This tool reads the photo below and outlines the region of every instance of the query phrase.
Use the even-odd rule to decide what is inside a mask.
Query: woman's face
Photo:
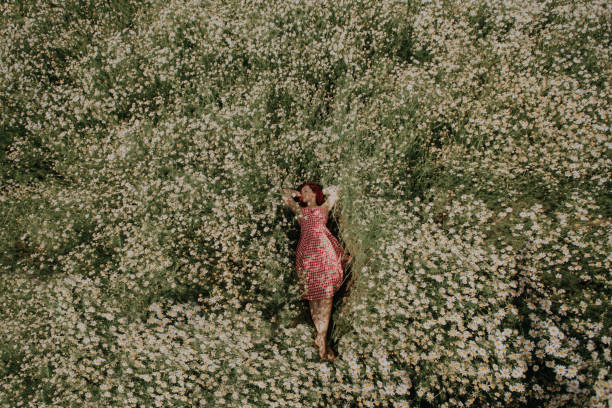
[[[315,194],[310,187],[310,186],[307,185],[302,188],[300,192],[302,197],[302,201],[306,203],[316,203],[316,196]]]

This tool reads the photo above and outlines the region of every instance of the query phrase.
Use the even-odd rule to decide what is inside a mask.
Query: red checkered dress
[[[305,286],[306,293],[300,298],[304,300],[317,300],[332,297],[342,284],[343,272],[341,261],[344,252],[338,241],[327,228],[328,212],[324,207],[301,207],[301,214],[297,216],[301,229],[301,233],[296,256],[296,266],[298,274]]]

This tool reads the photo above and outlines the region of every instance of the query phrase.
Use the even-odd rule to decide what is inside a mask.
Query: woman
[[[301,233],[296,256],[296,268],[299,276],[305,284],[305,293],[301,299],[309,300],[310,310],[316,330],[315,345],[318,349],[320,357],[324,360],[333,361],[336,357],[331,349],[327,347],[326,336],[331,315],[333,295],[342,285],[344,267],[350,262],[351,258],[345,255],[338,241],[326,227],[329,212],[338,198],[336,188],[332,187],[322,191],[319,185],[311,183],[303,183],[297,190],[283,189],[283,200],[296,215],[301,228]],[[293,200],[292,195],[299,199],[300,206]],[[323,202],[323,193],[329,196],[327,201]]]

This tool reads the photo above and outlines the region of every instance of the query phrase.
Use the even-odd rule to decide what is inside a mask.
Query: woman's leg
[[[316,331],[315,344],[318,348],[320,357],[326,360],[331,360],[336,359],[332,351],[327,349],[327,342],[326,336],[331,315],[333,297],[319,300],[310,300],[310,308],[311,314],[315,327]]]

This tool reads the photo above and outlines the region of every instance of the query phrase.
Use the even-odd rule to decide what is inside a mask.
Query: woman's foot
[[[314,341],[315,345],[315,348],[317,348],[319,353],[320,358],[325,361],[334,361],[337,357],[330,348],[327,347],[325,343],[325,339],[321,336],[316,336]]]
[[[326,361],[332,362],[337,359],[337,357],[331,349],[332,348],[328,348],[325,352],[324,355],[321,356],[322,359]]]

